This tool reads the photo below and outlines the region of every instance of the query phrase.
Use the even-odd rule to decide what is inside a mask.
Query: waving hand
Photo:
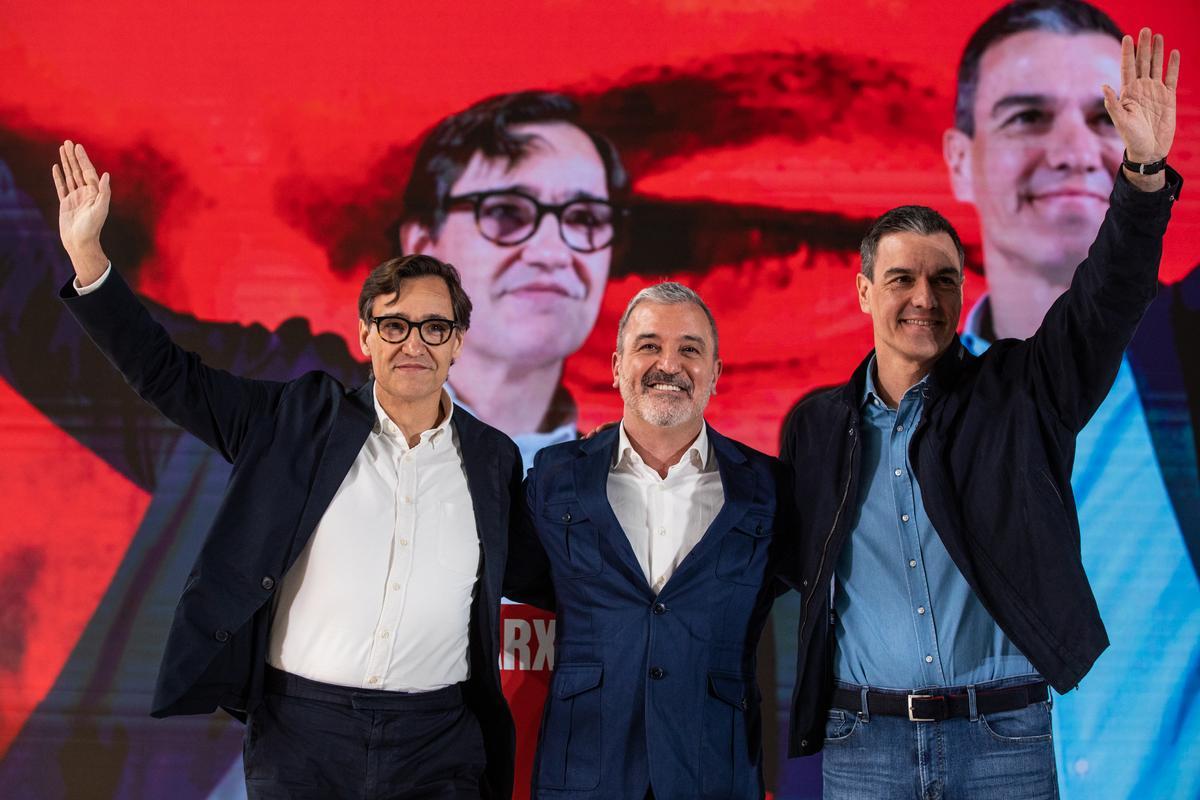
[[[1174,137],[1176,124],[1176,94],[1180,57],[1178,49],[1171,52],[1164,77],[1164,43],[1162,35],[1152,35],[1150,28],[1143,28],[1139,33],[1137,45],[1129,35],[1122,38],[1121,89],[1119,96],[1110,86],[1104,85],[1105,106],[1125,144],[1128,160],[1142,164],[1154,163],[1167,157]]]
[[[53,165],[52,173],[60,203],[59,220],[61,239],[75,269],[81,285],[85,286],[100,278],[107,266],[107,259],[100,245],[99,234],[108,214],[111,195],[109,173],[99,176],[82,145],[67,140],[59,149],[61,165]]]

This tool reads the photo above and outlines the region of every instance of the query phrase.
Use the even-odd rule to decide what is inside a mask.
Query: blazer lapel
[[[319,459],[297,531],[288,554],[285,570],[290,568],[305,546],[363,446],[376,421],[373,398],[374,380],[369,380],[355,392],[345,395],[337,406],[327,441]]]
[[[484,577],[488,585],[488,596],[498,595],[500,575],[494,566],[506,562],[508,540],[507,515],[501,515],[501,471],[499,465],[499,454],[494,442],[483,436],[483,425],[456,403],[452,418],[452,425],[457,432],[477,529],[484,555]]]
[[[580,443],[580,454],[574,464],[574,484],[578,498],[610,549],[616,556],[616,567],[635,585],[650,593],[650,587],[627,537],[613,511],[607,495],[607,480],[615,455],[620,430],[615,426]]]

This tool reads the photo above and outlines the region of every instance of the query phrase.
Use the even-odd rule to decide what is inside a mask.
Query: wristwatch
[[[1143,175],[1153,175],[1162,171],[1166,165],[1166,158],[1152,163],[1142,163],[1134,162],[1129,159],[1127,151],[1123,153],[1123,167],[1135,173]]]

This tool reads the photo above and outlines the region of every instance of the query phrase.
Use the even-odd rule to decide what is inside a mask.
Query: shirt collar
[[[674,466],[688,461],[702,471],[708,471],[711,458],[711,449],[707,432],[707,423],[705,422],[696,438]],[[619,427],[618,444],[614,469],[626,464],[631,465],[644,463],[633,447],[627,435],[623,421]]]
[[[874,377],[876,370],[876,355],[872,354],[866,370],[866,378],[863,392],[860,402],[860,407],[873,403],[882,408],[888,408],[887,404],[878,393]],[[912,392],[923,387],[928,383],[931,372],[926,374],[923,378],[906,392],[904,396],[908,396]]]
[[[440,399],[439,412],[442,419],[438,424],[420,434],[420,443],[428,442],[436,450],[441,442],[450,440],[449,431],[454,405],[448,393],[443,389]],[[376,422],[373,429],[375,433],[383,435],[402,443],[407,447],[407,442],[399,428],[391,419],[381,405],[378,396],[378,381],[372,394],[376,412]]]

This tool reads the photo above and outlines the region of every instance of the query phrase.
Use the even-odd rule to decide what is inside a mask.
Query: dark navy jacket
[[[643,800],[651,783],[657,800],[762,797],[760,721],[755,659],[757,643],[774,595],[770,579],[775,545],[777,490],[787,490],[777,461],[708,429],[725,495],[723,509],[656,598],[607,499],[607,480],[620,432],[614,427],[591,438],[542,449],[526,482],[529,523],[524,540],[514,541],[509,570],[517,576],[507,592],[513,598],[549,605],[528,592],[548,570],[557,607],[556,663],[543,718],[533,779],[534,797],[567,800]]]
[[[215,520],[180,598],[159,673],[152,710],[155,716],[207,713],[221,707],[242,718],[260,703],[272,595],[280,579],[297,559],[376,422],[370,382],[352,391],[327,374],[316,371],[288,382],[244,379],[203,365],[198,357],[175,345],[114,271],[99,290],[79,297],[69,283],[60,294],[71,312],[138,393],[166,416],[221,454],[234,468]],[[511,794],[515,733],[501,689],[498,665],[499,600],[507,555],[508,522],[513,498],[520,504],[522,466],[517,448],[507,437],[456,407],[452,419],[460,442],[483,555],[470,632],[471,677],[466,686],[467,701],[481,721],[488,754],[488,796],[508,798]]]
[[[1085,262],[1077,269],[1070,289],[1049,309],[1039,330],[1029,340],[999,340],[982,357],[974,357],[955,339],[930,373],[925,412],[911,442],[910,455],[930,518],[953,560],[992,617],[1054,688],[1063,693],[1076,685],[1109,642],[1079,556],[1079,530],[1070,481],[1076,436],[1107,394],[1140,320],[1155,297],[1162,236],[1182,182],[1172,170],[1164,191],[1144,194],[1119,175],[1113,190],[1110,208]],[[864,386],[868,355],[846,385],[817,394],[799,404],[786,422],[781,456],[794,467],[795,493],[801,504],[799,551],[785,568],[787,581],[803,594],[790,729],[791,755],[812,754],[821,748],[832,682],[833,622],[830,606],[830,583],[848,532],[859,485],[861,424],[857,408]]]

